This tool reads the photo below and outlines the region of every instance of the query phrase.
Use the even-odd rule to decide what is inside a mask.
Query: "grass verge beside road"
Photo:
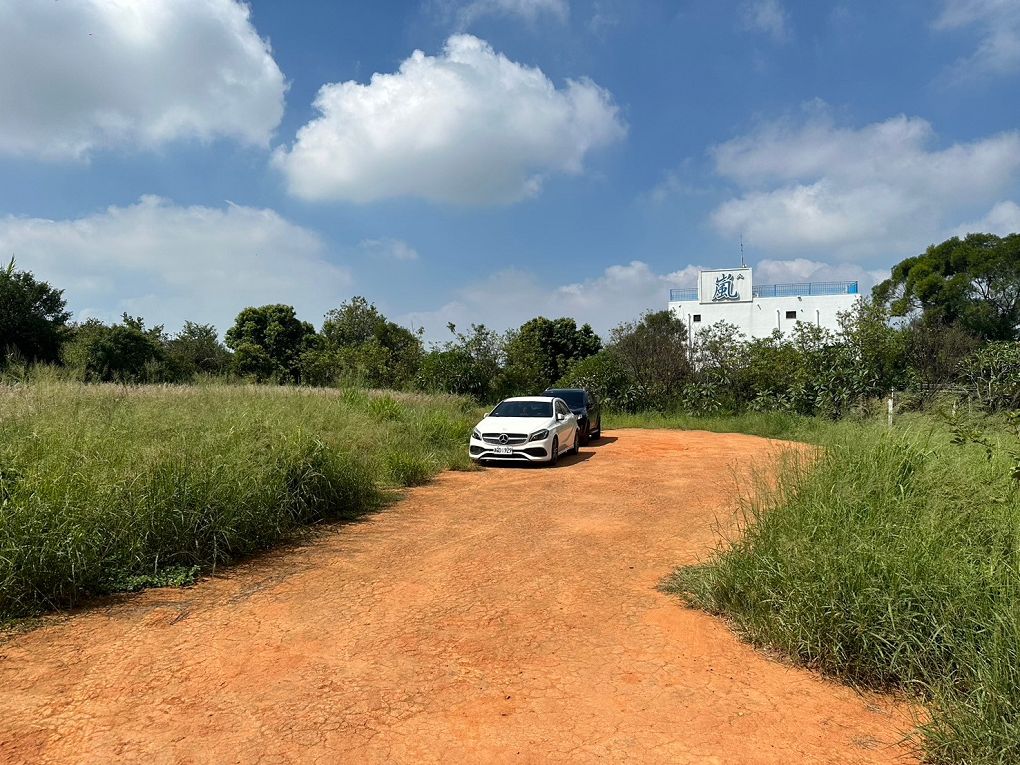
[[[1012,472],[1016,464],[1006,433],[986,437],[989,444],[955,443],[950,429],[931,418],[907,418],[891,431],[875,424],[814,424],[807,439],[825,447],[818,455],[791,454],[777,475],[762,476],[746,508],[747,525],[742,536],[701,566],[678,571],[667,587],[697,606],[730,617],[738,630],[752,642],[778,649],[797,661],[860,686],[904,689],[927,704],[931,718],[921,727],[921,743],[929,760],[938,763],[1020,763],[1020,501]],[[761,420],[733,423],[733,429],[761,432]],[[798,425],[790,435],[803,437]]]
[[[0,387],[0,620],[72,606],[88,595],[187,582],[199,573],[270,547],[311,523],[354,517],[379,505],[386,488],[419,485],[444,469],[469,467],[465,444],[475,420],[475,405],[452,397],[246,386],[157,387],[86,386],[59,382],[40,382],[22,386]]]
[[[699,430],[724,433],[743,433],[776,439],[812,442],[832,428],[833,422],[819,418],[779,412],[751,412],[735,415],[714,415],[702,416],[653,412],[631,413],[608,413],[605,418],[608,425],[613,428],[659,428],[689,430]]]

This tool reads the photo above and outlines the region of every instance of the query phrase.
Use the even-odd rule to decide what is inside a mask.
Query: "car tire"
[[[597,429],[590,434],[589,437],[590,440],[597,440],[601,438],[601,419],[599,419],[597,425]]]
[[[559,453],[559,446],[558,437],[554,437],[551,449],[551,454],[547,464],[551,467],[555,467],[558,463],[560,454]]]
[[[573,446],[571,453],[572,455],[576,456],[579,454],[580,446],[580,440],[579,435],[577,430],[575,430]]]

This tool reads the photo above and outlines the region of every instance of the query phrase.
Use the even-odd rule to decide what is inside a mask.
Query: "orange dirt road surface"
[[[555,468],[496,468],[474,473],[450,473],[362,522],[329,528],[308,544],[263,556],[189,589],[155,590],[45,622],[40,628],[0,640],[0,763],[558,763],[913,763],[901,739],[913,725],[910,710],[879,696],[867,696],[772,660],[737,640],[722,621],[689,609],[655,589],[676,565],[701,560],[734,522],[736,478],[754,461],[771,460],[783,445],[750,436],[620,429]]]

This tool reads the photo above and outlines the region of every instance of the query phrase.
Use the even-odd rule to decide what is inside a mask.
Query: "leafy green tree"
[[[499,334],[481,325],[472,325],[470,333],[459,333],[451,322],[448,327],[455,337],[438,348],[432,349],[424,356],[417,379],[418,387],[424,390],[472,396],[479,401],[492,401],[503,396],[501,381],[505,362],[502,339]]]
[[[678,397],[684,385],[693,380],[693,369],[689,353],[687,329],[683,321],[667,309],[656,312],[646,312],[638,322],[626,322],[612,330],[610,350],[618,358],[650,407],[662,408],[671,405]]]
[[[0,364],[8,353],[15,353],[26,361],[54,362],[59,359],[61,345],[67,334],[66,330],[70,315],[66,308],[63,292],[44,282],[36,280],[31,272],[16,271],[13,257],[7,267],[0,270]]]
[[[943,325],[930,323],[919,318],[902,329],[907,384],[914,387],[923,386],[942,386],[954,384],[960,380],[967,360],[981,344],[979,339],[958,325]]]
[[[211,325],[185,321],[183,328],[171,339],[166,343],[167,365],[174,370],[174,375],[179,379],[190,379],[200,374],[211,375],[222,375],[229,371],[232,359],[230,352],[219,339],[216,329]]]
[[[107,325],[96,319],[89,320],[74,328],[72,340],[66,346],[64,356],[65,362],[79,373],[84,380],[92,382],[153,382],[163,379],[165,357],[163,327],[158,325],[147,330],[142,319],[124,314],[121,324]]]
[[[906,378],[906,333],[891,325],[891,318],[887,305],[863,298],[851,308],[839,315],[840,341],[846,349],[850,362],[854,367],[863,387],[861,396],[881,396],[904,385]]]
[[[633,380],[617,355],[607,350],[603,350],[574,364],[563,378],[556,382],[556,387],[575,388],[583,388],[594,394],[606,409],[618,411],[636,411],[641,405],[641,400]]]
[[[421,336],[389,320],[364,298],[357,296],[326,314],[321,332],[322,346],[318,354],[306,360],[306,364],[317,364],[316,375],[325,383],[347,378],[372,387],[401,388],[413,382],[419,370],[423,353]]]
[[[978,401],[991,410],[1020,410],[1020,343],[1001,341],[990,343],[975,352],[963,365],[965,378]]]
[[[588,323],[578,328],[574,318],[548,319],[544,317],[536,317],[526,322],[518,329],[510,334],[506,341],[507,372],[516,378],[517,384],[534,390],[523,390],[519,392],[539,392],[561,378],[576,363],[599,352],[602,347],[602,341]]]
[[[1020,233],[1001,237],[989,234],[974,233],[962,239],[955,237],[928,248],[924,254],[906,259],[893,267],[890,278],[874,288],[875,301],[888,304],[894,317],[920,313],[927,322],[940,325],[958,325],[983,340],[1016,340],[1020,329]]]
[[[736,325],[724,321],[720,321],[699,329],[690,345],[690,351],[694,372],[692,383],[684,387],[684,405],[690,409],[716,411],[735,411],[741,403],[741,389],[743,364],[746,359],[746,338]]]
[[[297,318],[293,307],[280,304],[272,304],[259,307],[250,307],[241,311],[225,337],[227,346],[235,351],[233,362],[234,370],[240,375],[251,376],[260,381],[301,382],[301,364],[303,356],[317,344],[317,335],[312,325]]]

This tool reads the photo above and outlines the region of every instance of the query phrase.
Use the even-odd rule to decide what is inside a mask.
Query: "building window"
[[[696,314],[692,316],[692,318],[693,322],[700,323],[701,321],[701,316],[700,314]]]
[[[786,319],[796,319],[797,317],[797,311],[795,310],[788,310],[790,311],[786,311]]]

